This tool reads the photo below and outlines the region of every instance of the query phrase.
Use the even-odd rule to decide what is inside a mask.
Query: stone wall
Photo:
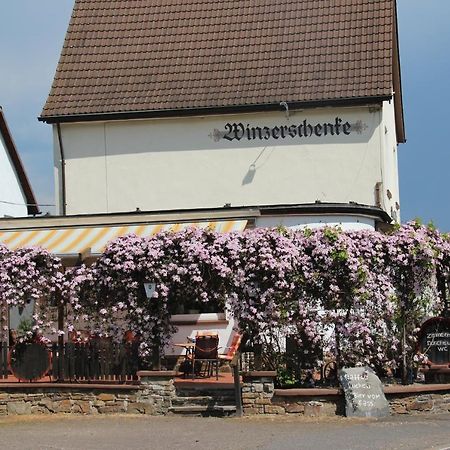
[[[343,395],[322,396],[320,395],[291,395],[287,396],[281,395],[275,395],[272,401],[280,410],[280,414],[291,414],[302,415],[310,417],[328,416],[345,415],[345,401]]]
[[[28,388],[22,388],[18,386],[9,388],[0,387],[0,415],[48,414],[61,413],[90,414],[125,413],[139,413],[141,408],[140,391],[123,389],[123,390],[106,391],[99,389],[81,389],[74,386],[70,388],[60,387],[44,388],[38,387]]]
[[[172,399],[176,396],[172,372],[141,372],[141,382],[140,386],[112,385],[53,384],[49,383],[29,384],[0,384],[0,415],[51,414],[60,413],[83,414],[111,414],[118,413],[163,415],[168,413]]]
[[[151,371],[142,371],[138,373],[141,385],[141,390],[139,394],[139,402],[142,406],[138,412],[155,415],[167,414],[172,405],[172,401],[176,396],[176,389],[174,383],[175,371],[163,371],[159,372]]]
[[[328,390],[317,389],[283,390],[274,390],[274,380],[276,376],[276,372],[258,372],[254,371],[243,375],[242,399],[244,415],[267,414],[289,415],[290,414],[310,416],[333,416],[343,414],[344,402],[343,396],[336,390],[331,390],[333,395],[324,397],[323,393]]]
[[[441,393],[430,393],[394,396],[387,396],[390,405],[391,413],[395,415],[400,414],[406,414],[413,415],[425,413],[429,414],[438,413],[446,413],[450,412],[450,388],[447,392]]]
[[[249,374],[243,376],[242,395],[243,412],[245,415],[266,414],[279,414],[279,407],[273,404],[272,400],[274,393],[273,373],[267,373],[266,376],[257,375],[256,377]]]
[[[302,415],[311,417],[345,415],[345,401],[344,396],[340,390],[323,388],[313,389],[274,389],[274,383],[275,375],[268,372],[253,372],[244,375],[242,393],[243,409],[244,415],[267,414],[290,415]],[[390,406],[391,415],[404,414],[421,414],[446,413],[450,412],[450,385],[413,385],[411,386],[389,386],[385,388],[385,393]]]
[[[45,414],[65,413],[78,414],[110,414],[119,413],[161,415],[168,414],[176,398],[176,391],[174,383],[174,372],[140,372],[141,385],[95,385],[40,383],[0,384],[0,415]],[[319,416],[345,415],[345,403],[343,394],[338,389],[296,389],[284,390],[274,389],[274,375],[270,372],[244,373],[242,391],[243,411],[245,415],[265,414]],[[384,389],[390,405],[391,415],[404,414],[429,414],[450,412],[450,385],[416,385],[412,386],[389,386]]]

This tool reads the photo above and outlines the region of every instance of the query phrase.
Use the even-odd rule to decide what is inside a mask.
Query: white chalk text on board
[[[349,417],[383,417],[389,415],[389,406],[383,391],[382,385],[380,380],[376,375],[373,370],[368,367],[356,367],[354,368],[344,368],[339,373],[340,382],[344,391],[346,402],[346,415]]]

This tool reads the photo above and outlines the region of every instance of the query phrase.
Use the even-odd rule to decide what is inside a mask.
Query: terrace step
[[[234,392],[229,393],[219,392],[185,392],[177,390],[177,397],[172,400],[173,404],[182,405],[209,405],[213,404],[218,405],[232,405],[236,404],[236,400]]]
[[[196,387],[190,386],[176,386],[177,394],[180,397],[198,397],[205,396],[212,397],[216,399],[220,398],[229,399],[234,399],[235,395],[234,389],[230,389],[218,388],[211,386],[201,386]]]
[[[233,405],[200,405],[196,406],[193,405],[189,406],[174,406],[169,408],[169,412],[179,415],[191,416],[195,415],[200,416],[218,416],[222,417],[234,414],[236,411],[236,407]]]
[[[200,406],[204,405],[206,406],[215,403],[215,399],[211,396],[179,396],[172,399],[173,406]]]

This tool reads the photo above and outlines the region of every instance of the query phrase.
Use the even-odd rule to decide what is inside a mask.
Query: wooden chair
[[[218,349],[219,338],[217,334],[213,335],[198,336],[196,339],[194,351],[191,356],[192,372],[192,378],[195,379],[195,372],[196,362],[200,363],[200,375],[203,363],[206,363],[205,376],[212,376],[215,367],[216,376],[216,380],[218,380],[218,368],[219,366]]]
[[[218,332],[214,331],[204,330],[200,331],[197,331],[195,340],[196,338],[207,336],[218,337]]]
[[[238,333],[236,333],[233,337],[231,344],[229,347],[225,347],[226,352],[227,353],[218,355],[218,358],[220,362],[231,362],[233,359],[235,355],[238,350],[242,340],[242,336]]]

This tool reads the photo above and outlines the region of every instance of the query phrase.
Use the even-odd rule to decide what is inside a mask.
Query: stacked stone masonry
[[[108,414],[121,413],[159,415],[167,414],[176,394],[173,378],[163,376],[154,378],[142,378],[140,386],[126,386],[112,388],[105,385],[105,388],[73,385],[45,387],[40,387],[39,385],[22,387],[18,385],[11,387],[0,387],[0,415],[50,414],[59,413],[84,414]]]
[[[329,416],[344,415],[345,403],[343,396],[339,396],[327,398],[303,396],[288,397],[278,396],[274,396],[273,403],[278,406],[279,414],[290,414],[303,415],[309,417]]]
[[[266,414],[291,415],[302,415],[311,417],[345,415],[345,401],[344,396],[339,390],[324,390],[324,394],[320,396],[320,389],[313,389],[307,394],[305,388],[297,391],[302,393],[295,396],[295,390],[287,391],[274,390],[274,379],[269,377],[253,378],[248,377],[244,382],[242,390],[243,410],[245,415]],[[404,414],[434,414],[450,412],[450,387],[447,389],[426,393],[415,392],[407,393],[392,393],[386,395],[390,406],[391,415]]]
[[[390,405],[391,414],[407,414],[412,415],[426,413],[428,414],[433,413],[446,413],[450,412],[450,390],[447,392],[440,393],[438,394],[434,393],[418,395],[412,395],[396,396],[392,398],[387,397]]]
[[[152,408],[156,410],[154,405],[143,403],[140,398],[140,392],[127,392],[126,390],[119,392],[103,392],[94,390],[90,391],[82,390],[50,389],[42,389],[38,388],[22,390],[16,388],[9,390],[2,389],[0,396],[0,415],[50,414],[59,413],[86,414],[131,413],[143,413],[148,411]]]
[[[249,382],[245,382],[242,388],[242,395],[243,411],[245,415],[264,414],[279,414],[278,407],[272,403],[272,398],[274,394],[274,384],[272,379],[268,378],[262,378]]]
[[[113,414],[118,413],[160,415],[167,415],[177,396],[173,375],[141,376],[141,385],[135,386],[46,385],[0,386],[0,415],[51,414],[59,413],[76,414]],[[344,415],[345,403],[343,394],[336,390],[330,390],[321,394],[319,389],[312,389],[307,395],[304,389],[287,391],[274,390],[273,377],[245,378],[242,387],[243,411],[245,415],[273,414],[282,415],[302,415],[311,417]],[[429,414],[450,412],[450,386],[427,392],[386,392],[392,415],[403,414]]]

